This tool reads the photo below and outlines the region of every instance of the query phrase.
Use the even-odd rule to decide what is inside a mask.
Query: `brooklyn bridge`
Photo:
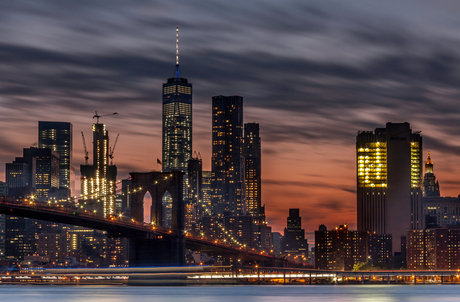
[[[0,200],[0,214],[36,219],[106,231],[109,237],[129,238],[129,266],[184,266],[186,250],[194,251],[214,256],[220,256],[242,265],[250,263],[259,263],[264,266],[283,267],[294,265],[283,258],[274,256],[263,251],[257,251],[240,246],[236,246],[220,240],[190,233],[185,231],[184,206],[182,196],[182,172],[155,172],[141,173],[131,172],[133,186],[143,184],[132,196],[131,217],[122,217],[110,215],[107,217],[75,206],[71,207],[34,201],[25,199],[21,200],[4,198]],[[172,219],[171,228],[164,228],[153,221],[162,221],[162,209],[161,198],[166,191],[170,193],[173,201],[172,206]],[[151,223],[145,223],[143,215],[143,196],[148,191],[152,195],[151,217]]]

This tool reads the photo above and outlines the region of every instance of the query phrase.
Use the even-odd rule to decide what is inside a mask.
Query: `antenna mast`
[[[176,66],[180,65],[179,64],[179,27],[177,24],[176,33]]]

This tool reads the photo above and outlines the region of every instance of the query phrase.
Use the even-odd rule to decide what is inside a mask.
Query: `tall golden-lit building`
[[[111,163],[109,166],[109,136],[105,124],[95,123],[92,128],[93,134],[93,165],[80,165],[81,177],[81,197],[79,201],[80,206],[88,210],[102,214],[106,217],[115,213],[115,197],[116,183],[117,167]]]
[[[421,188],[422,174],[422,138],[418,132],[412,132],[409,123],[387,123],[385,128],[378,128],[373,131],[362,131],[358,133],[356,142],[357,162],[357,213],[358,231],[369,231],[381,234],[392,234],[393,252],[401,252],[401,237],[406,236],[406,230],[423,228],[423,219],[421,202],[422,194]]]
[[[264,212],[261,208],[261,144],[259,132],[259,124],[255,123],[246,123],[244,126],[244,138],[243,153],[245,160],[245,184],[246,206],[246,212],[250,215],[255,218],[257,223],[263,223],[265,219]]]

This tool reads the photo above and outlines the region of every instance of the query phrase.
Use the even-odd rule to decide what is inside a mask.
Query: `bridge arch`
[[[185,226],[185,207],[183,201],[182,183],[183,181],[183,172],[175,171],[177,172],[131,172],[131,187],[136,191],[132,193],[131,202],[131,218],[137,221],[144,221],[144,197],[148,191],[152,198],[152,204],[150,210],[151,216],[150,221],[157,225],[161,226],[164,218],[163,197],[168,191],[172,199],[171,218],[171,229],[178,234],[182,234]]]

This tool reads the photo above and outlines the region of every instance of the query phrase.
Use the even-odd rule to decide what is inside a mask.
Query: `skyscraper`
[[[423,196],[426,197],[430,196],[435,196],[439,197],[440,195],[439,182],[437,181],[435,176],[433,172],[433,163],[431,160],[430,152],[428,152],[428,156],[427,161],[425,165],[425,172],[423,180]]]
[[[250,215],[255,218],[257,223],[263,223],[265,219],[262,214],[261,207],[261,143],[259,133],[259,124],[255,123],[246,123],[244,126],[244,152],[243,150],[245,161],[245,185],[246,207],[246,212]]]
[[[109,163],[109,136],[105,124],[95,123],[92,128],[93,132],[93,165],[80,165],[81,179],[81,198],[79,202],[84,208],[98,213],[102,213],[106,217],[115,213],[115,196],[117,167]]]
[[[305,238],[305,230],[301,228],[301,218],[299,214],[299,209],[289,209],[289,215],[287,219],[287,228],[284,229],[284,240],[283,253],[289,253],[295,255],[302,255],[306,256],[308,252],[308,244]]]
[[[59,187],[70,189],[71,196],[74,196],[75,188],[75,170],[72,164],[72,145],[73,147],[72,134],[73,128],[71,123],[63,122],[39,121],[39,148],[49,148],[60,154],[59,165]]]
[[[423,222],[421,202],[422,150],[422,139],[419,132],[412,133],[409,123],[387,123],[386,128],[378,128],[373,131],[363,131],[358,133],[356,145],[357,155],[357,207],[358,231],[371,231],[381,234],[392,234],[393,252],[401,252],[401,237],[405,236],[408,229],[417,229],[423,227]]]
[[[178,34],[178,26],[176,32],[176,62],[174,76],[170,78],[163,85],[163,96],[162,149],[162,168],[164,172],[175,171],[187,172],[187,165],[192,156],[192,84],[188,83],[187,79],[181,77],[179,67]]]
[[[243,141],[243,98],[240,96],[213,96],[212,101],[212,178],[212,215],[216,216],[221,215],[225,212],[235,215],[243,214],[245,210],[244,199],[244,158],[242,153]]]
[[[194,231],[197,225],[202,214],[204,209],[202,205],[202,158],[195,153],[196,156],[190,159],[188,165],[188,182],[189,186],[188,193],[188,198],[186,206],[186,230]]]

